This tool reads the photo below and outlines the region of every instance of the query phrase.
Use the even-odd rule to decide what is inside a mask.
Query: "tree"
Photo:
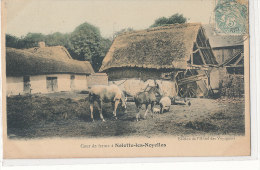
[[[105,39],[102,37],[98,28],[88,23],[83,23],[77,27],[72,33],[63,34],[58,32],[51,34],[46,35],[39,33],[29,33],[24,37],[18,38],[12,35],[6,34],[6,46],[16,48],[28,48],[37,47],[39,41],[44,41],[47,46],[58,46],[56,45],[64,46],[69,52],[73,59],[84,61],[90,61],[95,71],[98,71],[102,63],[104,57],[109,49],[111,45],[111,40]]]
[[[18,42],[19,40],[20,39],[15,36],[8,34],[6,34],[6,46],[8,47],[17,48]]]
[[[150,26],[150,28],[155,27],[162,26],[166,25],[179,23],[180,24],[185,23],[187,22],[187,18],[186,18],[181,14],[176,13],[176,14],[173,15],[168,18],[164,17],[159,18],[155,20],[154,24]]]
[[[102,61],[108,49],[107,46],[110,46],[111,43],[110,40],[105,39],[105,40],[102,38],[100,32],[98,28],[88,23],[83,23],[74,30],[71,34],[70,38],[71,46],[71,50],[76,54],[75,58],[79,60],[86,61],[90,61],[95,71],[99,71],[98,70],[102,63]]]
[[[23,48],[29,48],[36,47],[38,46],[38,42],[45,41],[45,35],[40,33],[29,33],[23,38],[21,38],[21,40],[19,44],[20,47]]]
[[[71,48],[70,38],[70,34],[64,34],[57,32],[56,33],[50,34],[45,36],[45,41],[46,45],[51,46],[58,46],[56,45],[64,46],[66,48]]]

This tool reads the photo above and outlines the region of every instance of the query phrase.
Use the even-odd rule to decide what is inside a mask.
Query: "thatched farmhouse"
[[[30,93],[45,93],[65,91],[80,90],[88,90],[88,83],[87,79],[93,75],[97,77],[91,65],[88,61],[78,61],[73,59],[65,48],[61,46],[56,46],[46,47],[43,43],[39,43],[39,47],[32,48],[28,49],[22,49],[6,48],[6,73],[7,91],[7,95],[14,95]],[[107,80],[107,76],[99,76],[99,78]]]
[[[162,89],[165,95],[173,97],[177,95],[190,97],[207,96],[211,91],[211,82],[209,74],[211,68],[218,64],[212,51],[209,41],[201,24],[192,23],[194,24],[178,24],[125,33],[122,34],[116,37],[109,51],[103,61],[100,71],[108,74],[109,82],[117,84],[128,93],[133,94],[143,90],[148,83],[153,83],[155,79]]]

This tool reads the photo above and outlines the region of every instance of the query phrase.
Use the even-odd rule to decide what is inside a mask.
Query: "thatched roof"
[[[38,50],[33,51],[33,49],[28,49],[24,50],[11,48],[6,48],[6,72],[7,76],[14,76],[33,75],[54,74],[58,73],[62,73],[89,74],[94,73],[93,69],[91,65],[88,61],[80,61],[72,59],[67,50],[63,47],[57,46],[59,47],[53,47],[35,48]],[[44,53],[46,49],[46,54]]]
[[[40,56],[47,58],[55,58],[59,60],[69,59],[73,59],[72,58],[66,48],[62,46],[47,46],[43,47],[38,47],[26,49],[22,49],[24,50]]]
[[[202,29],[202,24],[175,24],[173,25],[159,27],[138,31],[124,33],[116,37],[110,49],[104,59],[101,67],[99,71],[103,71],[111,68],[128,67],[150,68],[161,69],[170,69],[174,68],[179,69],[187,69],[187,64],[193,51],[194,43],[195,43],[200,29]],[[207,64],[216,64],[215,59],[213,59],[209,61],[208,60]],[[211,52],[210,56],[214,58],[213,54]],[[204,33],[203,31],[200,32]]]
[[[237,46],[242,46],[244,41],[243,36],[241,35],[219,35],[216,33],[216,29],[215,29],[214,25],[210,24],[208,25],[204,25],[205,31],[209,39],[211,47],[214,48],[226,47]]]

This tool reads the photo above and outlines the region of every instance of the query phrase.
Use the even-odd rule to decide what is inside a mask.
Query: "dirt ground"
[[[45,95],[19,96],[11,97],[7,98],[8,134],[9,138],[31,138],[54,137],[105,137],[128,136],[141,136],[146,137],[171,135],[175,136],[180,135],[186,135],[211,134],[216,135],[221,134],[240,135],[244,135],[245,130],[244,125],[244,101],[241,99],[204,99],[196,98],[190,99],[191,105],[189,106],[182,101],[177,101],[176,105],[172,105],[170,111],[162,114],[156,114],[152,119],[151,112],[146,119],[142,119],[138,122],[135,121],[136,111],[134,103],[127,103],[127,113],[122,113],[119,108],[117,121],[112,118],[112,109],[110,104],[106,104],[104,111],[104,117],[107,122],[102,122],[97,111],[95,113],[95,122],[91,122],[87,94],[73,93],[63,93],[56,93]],[[141,110],[141,116],[143,116],[145,109]]]

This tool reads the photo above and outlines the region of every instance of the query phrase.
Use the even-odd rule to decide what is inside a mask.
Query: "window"
[[[48,77],[46,78],[47,86],[47,90],[50,92],[54,92],[58,90],[57,79],[57,77]]]
[[[72,90],[75,89],[75,75],[71,75],[70,78],[70,87]]]

